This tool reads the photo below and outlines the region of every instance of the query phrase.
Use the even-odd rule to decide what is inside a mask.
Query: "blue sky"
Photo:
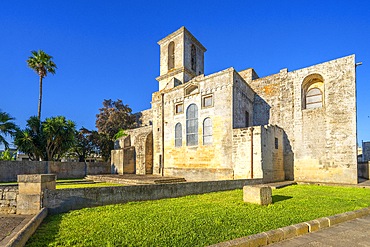
[[[2,0],[0,4],[0,82],[1,88],[0,109],[11,114],[15,118],[18,125],[24,128],[28,118],[33,115],[37,115],[38,85],[38,76],[27,67],[26,60],[31,55],[30,51],[41,49],[53,56],[58,68],[55,75],[49,75],[44,80],[42,114],[42,119],[53,116],[62,115],[75,122],[78,127],[84,126],[89,129],[95,129],[95,119],[104,99],[121,99],[132,108],[134,112],[150,108],[151,94],[159,88],[155,79],[159,74],[159,48],[156,42],[184,25],[207,49],[205,56],[205,74],[209,74],[231,67],[240,70],[253,67],[260,77],[278,73],[283,67],[291,71],[352,54],[356,54],[356,61],[364,64],[357,68],[358,140],[370,140],[370,110],[368,98],[370,94],[370,1],[322,1],[311,0],[307,1],[201,1],[115,1],[79,0],[50,1]]]

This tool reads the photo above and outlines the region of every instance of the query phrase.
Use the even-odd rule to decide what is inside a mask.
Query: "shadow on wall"
[[[283,134],[284,150],[284,164],[285,180],[295,181],[294,180],[294,154],[292,150],[292,147],[290,143],[289,139],[287,135],[284,130]]]
[[[271,106],[262,98],[258,95],[256,93],[254,98],[253,119],[253,125],[256,126],[264,125],[268,125],[270,121],[270,112]],[[293,153],[291,144],[287,135],[284,130],[283,136],[284,150],[284,160],[283,162],[284,164],[285,180],[294,180],[294,153]]]
[[[255,94],[253,108],[253,126],[269,125],[270,116],[270,112],[271,106],[262,98],[259,95]]]

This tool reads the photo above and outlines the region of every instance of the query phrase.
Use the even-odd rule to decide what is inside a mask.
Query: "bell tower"
[[[172,88],[187,82],[196,76],[204,73],[204,53],[207,49],[184,27],[181,28],[159,41],[160,49],[160,76],[155,79],[159,82],[159,91]]]

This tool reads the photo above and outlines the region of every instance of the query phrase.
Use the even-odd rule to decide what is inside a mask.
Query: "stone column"
[[[17,214],[37,214],[41,210],[42,206],[43,193],[46,189],[51,190],[56,190],[56,175],[52,174],[33,174],[31,175],[18,175],[18,184],[19,192],[17,200]]]

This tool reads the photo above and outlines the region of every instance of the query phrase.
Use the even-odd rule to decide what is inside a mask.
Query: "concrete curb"
[[[358,218],[370,215],[370,207],[356,210],[321,218],[284,227],[240,238],[232,240],[211,245],[208,247],[229,247],[233,246],[244,247],[250,247],[265,246],[270,244],[275,243],[298,236],[302,235],[332,226],[341,223]]]
[[[46,216],[47,216],[48,212],[47,208],[42,208],[37,215],[34,216],[7,244],[6,247],[21,247],[25,246],[25,245],[28,240],[37,229]]]

